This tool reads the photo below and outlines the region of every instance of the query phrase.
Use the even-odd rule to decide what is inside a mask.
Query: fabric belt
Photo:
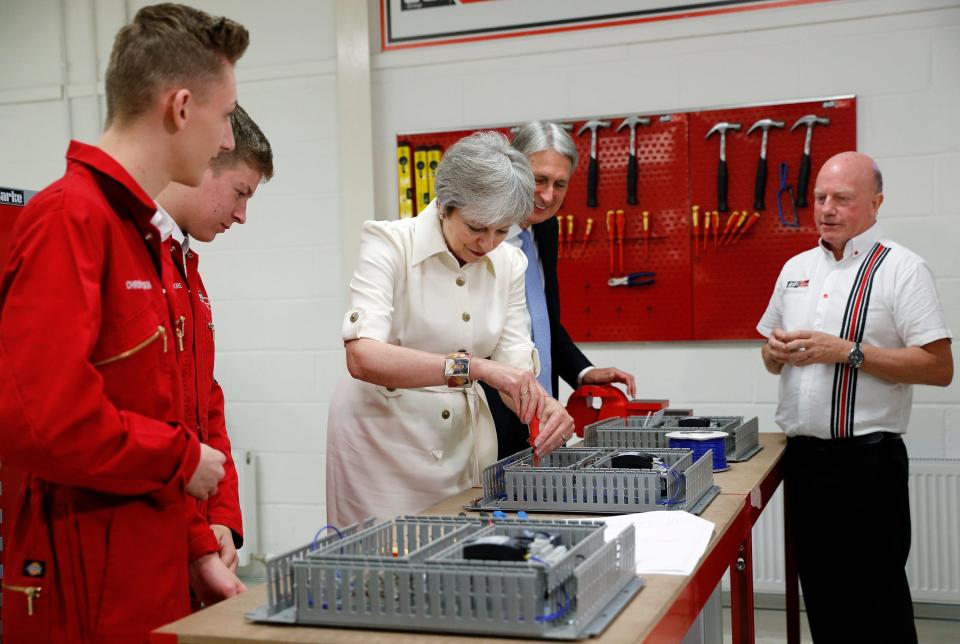
[[[815,451],[832,451],[879,444],[885,442],[902,440],[902,434],[891,432],[875,432],[869,434],[847,438],[825,439],[808,436],[798,436],[788,437],[788,446]]]

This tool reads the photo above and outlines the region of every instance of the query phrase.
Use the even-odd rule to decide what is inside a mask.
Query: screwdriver
[[[717,246],[717,242],[719,225],[719,211],[713,211],[713,236],[714,248],[718,247]]]
[[[562,253],[564,246],[563,219],[563,215],[557,214],[556,216],[558,220],[558,257],[562,257]]]
[[[722,236],[721,234],[720,244],[723,245],[731,228],[734,223],[739,217],[739,211],[734,211],[729,214]]]
[[[572,249],[574,238],[573,239],[574,229],[574,215],[568,213],[567,218],[567,237],[568,253],[568,257],[572,257]]]
[[[710,234],[711,220],[711,212],[707,211],[704,214],[703,242],[703,249],[706,250],[707,245]]]
[[[740,216],[737,221],[729,237],[726,242],[726,245],[730,245],[734,239],[738,237],[738,233],[742,228],[747,217],[749,213],[746,210],[741,212]]]
[[[539,455],[537,447],[535,443],[539,433],[540,421],[538,417],[533,417],[528,425],[529,429],[529,435],[528,444],[530,444],[533,450],[534,465],[535,467],[539,466]]]
[[[625,222],[625,214],[623,210],[616,210],[616,221],[617,235],[619,250],[619,263],[620,271],[623,272],[623,245]]]
[[[588,239],[591,233],[593,222],[593,218],[588,216],[585,231],[582,240],[581,251],[579,255],[581,257],[583,257],[585,253]]]
[[[760,212],[754,212],[753,215],[740,230],[738,234],[735,239],[733,239],[731,243],[735,243],[745,234],[756,224],[760,217]]]
[[[650,234],[649,229],[649,211],[644,210],[642,214],[642,221],[644,241],[644,253],[645,259],[649,259],[649,238]]]
[[[691,232],[693,237],[693,252],[695,258],[697,255],[697,245],[699,241],[699,219],[698,215],[699,207],[698,205],[692,205],[692,228]]]
[[[614,244],[613,235],[613,222],[614,210],[608,210],[606,214],[606,229],[608,237],[609,251],[610,274],[612,275],[615,271],[614,262],[614,252],[613,248]]]

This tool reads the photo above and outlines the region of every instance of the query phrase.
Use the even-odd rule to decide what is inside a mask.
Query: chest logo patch
[[[127,280],[125,284],[127,290],[148,290],[152,289],[152,283],[148,280]]]
[[[44,576],[45,572],[45,562],[38,560],[26,560],[23,565],[22,574],[27,577],[36,578],[40,578]]]
[[[793,281],[788,281],[785,287],[789,289],[794,288],[807,288],[809,285],[809,279]]]
[[[174,289],[183,289],[184,287],[182,283],[178,281],[173,284]]]
[[[212,307],[209,298],[202,292],[198,290],[197,293],[200,300],[208,309],[212,311]]]

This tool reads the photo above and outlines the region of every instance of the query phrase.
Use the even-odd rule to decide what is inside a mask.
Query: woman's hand
[[[474,378],[481,380],[499,391],[507,404],[517,415],[523,423],[528,423],[535,417],[543,417],[544,403],[548,396],[531,371],[519,369],[503,363],[481,358],[473,358],[471,366],[471,373]]]
[[[554,398],[548,397],[545,402],[538,436],[533,446],[538,453],[543,455],[565,445],[575,432],[575,426],[574,421],[564,407]]]

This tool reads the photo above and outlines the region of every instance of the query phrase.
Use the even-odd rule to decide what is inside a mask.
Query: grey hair
[[[515,135],[512,142],[514,147],[528,157],[533,154],[547,150],[553,150],[569,158],[571,162],[571,175],[576,169],[579,157],[576,145],[570,136],[561,126],[556,123],[544,121],[534,121],[522,126]]]
[[[876,162],[874,160],[872,169],[873,171],[873,176],[875,185],[875,189],[876,193],[883,193],[883,179],[882,174]]]
[[[534,180],[529,163],[524,155],[513,148],[503,135],[494,131],[480,131],[459,140],[445,152],[436,172],[435,189],[440,213],[447,213],[453,208],[459,208],[466,219],[479,226],[499,226],[522,223],[528,218],[534,207]]]

